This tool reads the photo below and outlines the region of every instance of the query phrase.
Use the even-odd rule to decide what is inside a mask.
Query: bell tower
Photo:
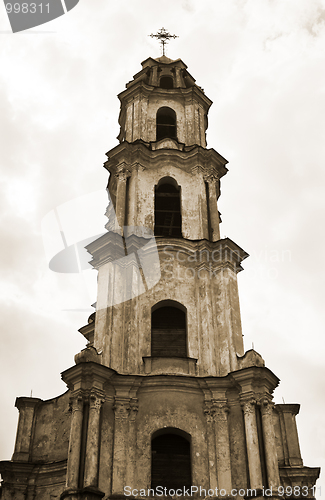
[[[213,149],[206,149],[207,113],[211,103],[180,60],[173,61],[164,56],[156,60],[151,58],[142,63],[143,68],[119,96],[121,103],[119,145],[107,153],[108,159],[104,166],[110,173],[108,188],[112,202],[108,209],[108,233],[87,248],[93,257],[92,263],[98,270],[98,295],[94,347],[102,353],[103,363],[120,372],[127,374],[179,373],[203,376],[223,376],[238,369],[244,361],[244,356],[237,285],[237,274],[241,269],[241,261],[247,257],[246,253],[229,239],[220,240],[218,204],[220,193],[220,180],[227,172],[227,161]],[[184,331],[186,348],[180,361],[175,353],[166,357],[156,352],[152,357],[152,338],[153,333],[152,318],[160,303],[168,316],[184,312]],[[122,256],[123,245],[141,248],[145,259],[145,237],[154,236],[159,263],[160,280],[154,286],[150,286],[150,279],[154,278],[154,269],[143,268],[148,278],[147,291],[140,290],[135,271],[136,263],[130,260],[127,274],[125,264],[117,270],[116,262],[109,262],[113,237],[115,246],[119,240]],[[133,285],[133,299],[127,302],[114,298],[117,290],[120,297],[124,285],[126,298]],[[173,334],[161,333],[159,342],[172,342]],[[154,267],[154,259],[147,256],[149,263]],[[155,328],[164,331],[165,326]],[[110,308],[113,299],[114,307]]]
[[[255,497],[288,498],[290,487],[295,496],[313,498],[319,469],[304,466],[300,453],[295,417],[299,410],[298,404],[273,404],[273,392],[280,381],[255,350],[244,351],[236,276],[247,253],[229,238],[220,239],[218,203],[221,179],[227,172],[227,159],[206,145],[207,114],[212,103],[195,81],[182,60],[163,57],[145,59],[140,70],[120,94],[119,144],[108,152],[105,167],[109,172],[106,234],[87,246],[93,267],[98,270],[98,291],[96,311],[80,331],[87,340],[87,347],[75,356],[75,365],[61,373],[69,391],[50,402],[28,397],[16,399],[20,415],[13,459],[0,465],[4,480],[2,499],[7,500],[15,488],[33,499],[54,498],[77,500],[147,496],[211,497]],[[49,434],[58,436],[48,444],[45,438]]]

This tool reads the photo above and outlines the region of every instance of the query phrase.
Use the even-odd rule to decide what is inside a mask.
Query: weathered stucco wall
[[[69,442],[70,424],[70,419],[71,415],[69,411],[69,393],[63,395],[48,401],[42,402],[37,408],[35,412],[35,420],[33,440],[31,450],[31,460],[54,461],[66,460]]]
[[[103,351],[102,363],[122,373],[145,373],[143,357],[151,356],[151,310],[159,301],[172,300],[184,306],[187,312],[187,345],[188,357],[197,359],[197,375],[222,376],[238,368],[237,357],[244,354],[240,318],[236,271],[227,266],[220,256],[220,248],[212,245],[169,239],[164,239],[158,246],[161,276],[157,284],[130,300],[116,304],[112,307],[105,307],[108,297],[112,297],[116,288],[123,289],[123,282],[121,276],[113,272],[109,265],[100,269],[98,291],[98,307],[94,346],[99,351]],[[130,265],[129,280],[125,280],[124,286],[130,288],[132,279],[136,282],[142,278],[133,271],[137,268],[133,261]]]

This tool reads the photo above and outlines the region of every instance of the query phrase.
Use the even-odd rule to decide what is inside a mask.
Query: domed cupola
[[[142,70],[133,76],[133,80],[126,84],[126,90],[118,95],[121,102],[121,107],[119,119],[120,131],[118,138],[120,142],[124,141],[133,142],[139,139],[151,146],[152,149],[170,148],[181,149],[185,146],[196,145],[206,147],[207,114],[212,102],[204,93],[187,70],[187,67],[181,59],[172,60],[164,55],[156,59],[150,57],[142,62]]]

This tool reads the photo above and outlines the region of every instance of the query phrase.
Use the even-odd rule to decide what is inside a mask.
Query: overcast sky
[[[213,102],[209,115],[208,147],[215,149],[229,161],[229,172],[222,180],[222,194],[219,205],[222,216],[221,232],[250,254],[238,278],[245,348],[254,347],[282,382],[275,393],[275,402],[300,403],[301,409],[297,421],[304,464],[310,466],[325,466],[324,270],[325,156],[325,0],[166,0],[159,2],[148,0],[80,0],[79,4],[65,16],[27,32],[12,34],[4,7],[0,5],[0,92],[1,188],[0,205],[1,241],[1,338],[0,367],[2,378],[0,425],[0,459],[10,459],[13,451],[18,414],[14,404],[16,396],[31,396],[48,399],[66,391],[59,374],[74,364],[74,355],[86,345],[78,329],[86,323],[89,312],[63,311],[74,308],[83,309],[96,300],[87,298],[79,275],[64,275],[50,271],[43,244],[41,222],[48,213],[63,204],[105,188],[108,174],[102,167],[106,152],[117,144],[119,102],[116,96],[141,68],[141,60],[162,55],[158,43],[147,35],[163,27],[180,37],[170,43],[166,52],[171,59],[182,58],[189,71]],[[97,223],[103,220],[105,201],[88,207]]]

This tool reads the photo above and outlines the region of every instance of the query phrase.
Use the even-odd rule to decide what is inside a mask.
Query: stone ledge
[[[191,375],[196,376],[196,367],[197,359],[193,358],[171,357],[154,357],[148,356],[142,358],[144,363],[144,370],[146,374],[177,374]]]

